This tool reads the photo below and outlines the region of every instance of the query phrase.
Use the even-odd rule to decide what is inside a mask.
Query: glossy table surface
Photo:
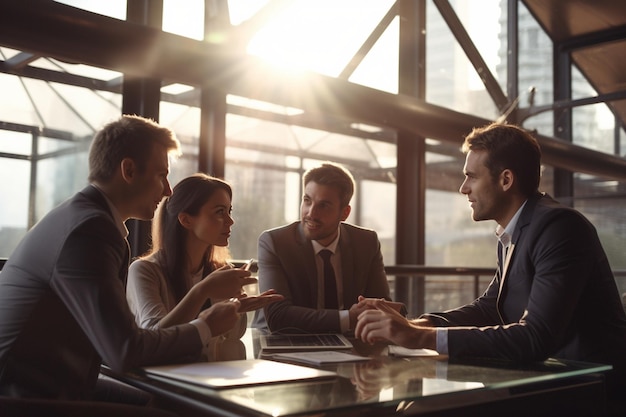
[[[328,364],[319,366],[305,365],[336,372],[335,378],[224,389],[213,389],[160,377],[144,375],[141,371],[117,377],[131,384],[213,415],[237,416],[253,416],[334,415],[338,416],[367,415],[423,414],[435,411],[454,409],[497,401],[517,395],[577,386],[589,380],[602,381],[602,373],[612,369],[606,365],[549,360],[524,366],[491,360],[451,361],[445,356],[399,357],[389,355],[387,345],[371,346],[352,340],[354,344],[353,353],[370,357],[370,361]],[[257,357],[274,360],[270,354],[258,354],[257,341],[258,331],[250,328],[242,339],[248,359]]]

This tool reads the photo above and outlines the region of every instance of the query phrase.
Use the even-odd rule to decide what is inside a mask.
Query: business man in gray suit
[[[211,336],[218,336],[231,328],[239,319],[238,313],[245,310],[245,301],[233,300],[214,304],[190,323],[155,331],[139,329],[126,301],[125,288],[129,257],[125,220],[132,218],[150,220],[162,197],[172,194],[168,180],[169,156],[179,152],[179,143],[172,132],[150,120],[135,116],[124,116],[106,126],[96,134],[89,153],[90,185],[50,212],[30,230],[9,258],[0,275],[0,396],[76,400],[72,415],[95,415],[97,407],[78,412],[82,401],[107,400],[118,401],[122,398],[99,398],[98,375],[102,362],[118,373],[137,367],[198,359]],[[122,409],[113,414],[122,416]]]
[[[351,173],[339,164],[325,163],[320,166],[309,170],[303,176],[304,193],[301,204],[301,220],[288,225],[262,232],[258,244],[259,290],[274,289],[286,299],[267,306],[264,311],[266,323],[257,309],[254,325],[261,328],[266,324],[272,332],[295,333],[344,333],[355,328],[356,318],[363,308],[357,305],[360,296],[391,299],[378,238],[375,231],[344,223],[351,211],[350,203],[354,190],[354,180]],[[325,250],[330,250],[332,282],[325,283],[324,262],[320,254]]]
[[[475,221],[495,220],[499,262],[495,276],[485,293],[471,304],[444,312],[427,314],[416,320],[410,321],[396,315],[382,303],[369,300],[364,303],[378,306],[378,310],[367,310],[359,317],[356,333],[362,340],[370,342],[383,339],[411,348],[429,348],[452,357],[489,357],[520,361],[538,361],[550,357],[613,364],[618,374],[623,374],[626,363],[626,319],[612,271],[593,225],[579,212],[558,203],[548,195],[539,192],[541,150],[536,139],[523,129],[512,125],[493,124],[473,130],[466,138],[463,149],[466,154],[465,179],[459,191],[467,196]]]

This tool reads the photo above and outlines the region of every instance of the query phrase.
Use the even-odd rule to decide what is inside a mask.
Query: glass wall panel
[[[262,58],[282,68],[305,69],[331,76],[338,76],[356,53],[393,4],[393,0],[343,0],[339,2],[332,0],[321,0],[313,2],[306,0],[296,0],[288,3],[286,7],[277,8],[254,35],[246,48],[249,53]],[[251,10],[259,10],[258,2],[250,2],[246,0],[230,0],[229,5],[232,22],[242,24],[246,18],[252,16]],[[380,45],[384,49],[398,49],[396,45]],[[385,66],[386,62],[378,62],[378,66]],[[361,75],[354,80],[362,80]],[[392,36],[384,39],[394,40]],[[385,51],[379,49],[377,54]]]
[[[27,160],[10,159],[0,157],[0,174],[4,179],[0,185],[0,258],[8,258],[28,229],[29,210],[30,168],[30,164]],[[7,137],[6,132],[0,130],[0,137]],[[4,151],[4,147],[0,147],[0,154]]]
[[[399,19],[396,17],[391,23],[349,78],[351,82],[395,94],[398,94],[399,51]]]
[[[426,60],[427,65],[426,72],[427,82],[426,93],[427,101],[439,105],[459,111],[484,117],[488,119],[495,119],[498,115],[497,110],[474,68],[434,4],[428,1],[427,9]],[[473,3],[461,1],[454,2],[456,15],[463,22],[482,57],[497,78],[495,70],[498,63],[501,58],[498,54],[499,41],[498,36],[499,29],[497,18],[499,11],[499,5],[497,1],[490,1],[480,8],[480,17]],[[484,14],[488,12],[493,15],[494,20],[486,19]]]
[[[626,218],[626,210],[624,210],[624,195],[626,195],[626,186],[615,181],[600,181],[587,175],[577,175],[575,177],[576,194],[584,197],[575,199],[575,208],[584,214],[596,228],[612,269],[626,271],[626,266]],[[621,294],[626,294],[626,276],[616,276],[616,281]],[[593,189],[589,190],[590,183]]]
[[[6,156],[12,156],[21,159],[27,159],[30,155],[32,151],[32,134],[25,132],[6,130],[2,129],[0,132],[0,153]]]
[[[264,230],[300,219],[299,209],[302,192],[301,175],[306,170],[328,160],[340,163],[350,170],[355,177],[357,187],[352,203],[352,211],[347,221],[371,228],[382,227],[381,236],[385,241],[385,249],[390,263],[394,258],[393,241],[395,226],[395,187],[387,176],[384,181],[365,180],[370,175],[370,168],[379,168],[383,160],[388,166],[392,160],[390,145],[377,147],[379,154],[373,150],[371,141],[353,136],[233,114],[227,114],[226,180],[234,186],[233,211],[236,223],[230,242],[231,252],[235,258],[248,258],[256,256],[258,235]],[[381,161],[375,156],[380,155]]]
[[[594,104],[575,108],[572,110],[573,132],[573,142],[577,145],[581,146],[609,154],[613,154],[615,150],[614,132],[614,117],[605,104]]]
[[[0,152],[4,157],[0,157],[0,175],[6,179],[1,187],[0,196],[0,232],[2,243],[0,250],[0,257],[8,257],[23,234],[50,210],[87,184],[87,142],[81,139],[69,140],[45,137],[27,133],[1,131],[0,137],[12,139],[14,144],[28,140],[33,143],[33,152],[28,153],[28,159],[14,159],[18,154],[4,154],[4,147]]]
[[[496,224],[492,221],[473,222],[471,215],[471,210],[465,196],[457,192],[449,192],[433,190],[428,190],[426,196],[426,264],[434,266],[490,267],[495,267],[496,261],[496,239],[494,235]]]
[[[244,164],[226,163],[225,179],[233,186],[233,217],[235,221],[230,241],[230,248],[232,256],[237,259],[257,258],[257,240],[263,230],[282,225],[299,218],[293,211],[295,205],[299,206],[300,191],[292,173],[284,170],[285,166],[273,169],[270,165],[277,165],[280,161],[285,162],[285,158],[275,155],[259,155],[260,158],[267,157],[274,158],[274,164]],[[292,203],[291,210],[287,213],[288,202]]]
[[[82,9],[96,13],[119,19],[124,20],[126,19],[126,0],[108,0],[104,1],[82,0],[54,0],[57,2],[65,4]]]
[[[162,27],[163,31],[172,33],[194,39],[202,40],[204,36],[205,3],[217,5],[217,2],[201,0],[187,0],[183,1],[175,0],[163,0],[163,22]]]
[[[439,312],[451,309],[470,303],[478,297],[474,291],[475,285],[473,276],[427,276],[425,286],[425,312]],[[479,278],[478,287],[480,290],[478,295],[482,294],[492,279],[493,275],[483,276]]]
[[[35,199],[36,204],[35,211],[37,221],[43,217],[48,212],[88,184],[87,178],[88,172],[88,148],[82,145],[78,146],[72,144],[71,148],[67,148],[67,152],[44,158],[37,163],[36,170],[37,170],[36,177],[37,179]]]
[[[200,110],[198,105],[186,105],[163,101],[160,102],[159,120],[161,124],[173,130],[181,144],[182,155],[177,159],[170,161],[170,171],[169,180],[172,187],[176,185],[180,180],[198,171],[198,155],[199,141],[200,119]]]
[[[354,210],[358,216],[358,220],[351,220],[361,226],[375,230],[381,243],[381,247],[384,263],[390,265],[395,264],[396,208],[396,183],[364,180],[358,184],[357,189],[358,194],[353,201],[353,207],[357,206],[358,212]]]
[[[2,94],[0,94],[0,114],[2,114],[2,121],[27,125],[38,125],[38,119],[33,109],[33,105],[24,86],[21,82],[20,78],[14,75],[0,74],[0,84],[2,87]],[[7,57],[5,48],[0,48],[0,53],[3,58]]]
[[[12,252],[20,237],[46,213],[87,184],[88,163],[87,158],[88,149],[94,133],[104,124],[119,116],[121,104],[121,95],[110,91],[101,91],[11,75],[1,74],[2,89],[10,94],[0,94],[0,176],[13,179],[4,183],[0,195],[0,225],[3,243],[0,256],[7,256]],[[117,78],[119,73],[95,69],[82,65],[65,64],[54,60],[41,58],[36,63],[41,68],[47,67],[69,73],[78,72],[92,78],[103,77]],[[14,51],[2,48],[3,57],[15,55]]]
[[[615,150],[614,132],[615,120],[614,116],[604,102],[598,104],[582,106],[573,108],[572,112],[573,132],[573,142],[578,145],[609,154],[613,154]],[[597,96],[597,92],[587,81],[576,67],[572,67],[572,99],[578,99]]]
[[[552,42],[532,16],[522,2],[518,2],[518,9],[519,16],[518,23],[518,78],[519,104],[520,108],[550,104],[554,101],[553,92],[553,53]],[[501,65],[496,68],[499,80],[507,80],[507,69],[505,65],[510,49],[506,40],[508,31],[506,22],[507,10],[507,1],[501,0],[500,37],[500,48],[498,53]],[[553,121],[552,112],[544,112],[531,117],[522,123],[524,127],[530,130],[535,130],[544,135],[553,136]]]

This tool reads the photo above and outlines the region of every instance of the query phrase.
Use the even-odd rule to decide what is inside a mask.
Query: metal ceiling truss
[[[345,80],[311,73],[297,75],[281,73],[254,58],[232,50],[229,45],[220,46],[167,33],[154,28],[130,23],[84,11],[51,1],[33,0],[27,3],[2,0],[0,45],[25,52],[19,58],[1,63],[0,70],[9,73],[34,75],[40,70],[24,65],[36,56],[52,57],[66,62],[79,63],[118,71],[130,76],[160,79],[166,82],[178,82],[198,87],[210,88],[250,98],[302,109],[314,120],[322,120],[330,115],[347,121],[364,123],[412,133],[420,137],[436,139],[460,145],[464,136],[474,127],[488,124],[490,120],[440,107],[409,96],[392,94],[351,83]],[[543,149],[545,163],[574,172],[580,172],[621,181],[626,180],[626,160],[621,158],[571,144],[565,141],[541,135],[536,135]],[[483,80],[490,79],[475,50],[466,40],[464,44],[476,68],[480,68]],[[488,81],[490,94],[497,99],[496,105],[502,105],[504,95],[492,82]],[[447,1],[435,1],[450,21],[454,20]],[[95,88],[107,90],[118,89],[119,85],[105,86],[96,84]],[[59,82],[75,77],[64,73],[55,77]],[[51,73],[41,70],[38,76],[55,78]],[[457,36],[464,38],[462,28],[456,28]],[[72,81],[79,83],[86,82],[78,77]]]

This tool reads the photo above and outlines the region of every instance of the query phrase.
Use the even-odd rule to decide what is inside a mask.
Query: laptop
[[[286,382],[303,381],[315,379],[333,378],[337,376],[336,372],[327,371],[298,365],[260,359],[238,360],[218,362],[208,362],[147,367],[143,368],[147,375],[154,377],[161,377],[216,389],[239,387],[253,385]]]
[[[280,334],[274,333],[272,334],[264,334],[260,335],[260,346],[262,351],[303,351],[326,350],[332,350],[353,349],[352,343],[342,334]]]

